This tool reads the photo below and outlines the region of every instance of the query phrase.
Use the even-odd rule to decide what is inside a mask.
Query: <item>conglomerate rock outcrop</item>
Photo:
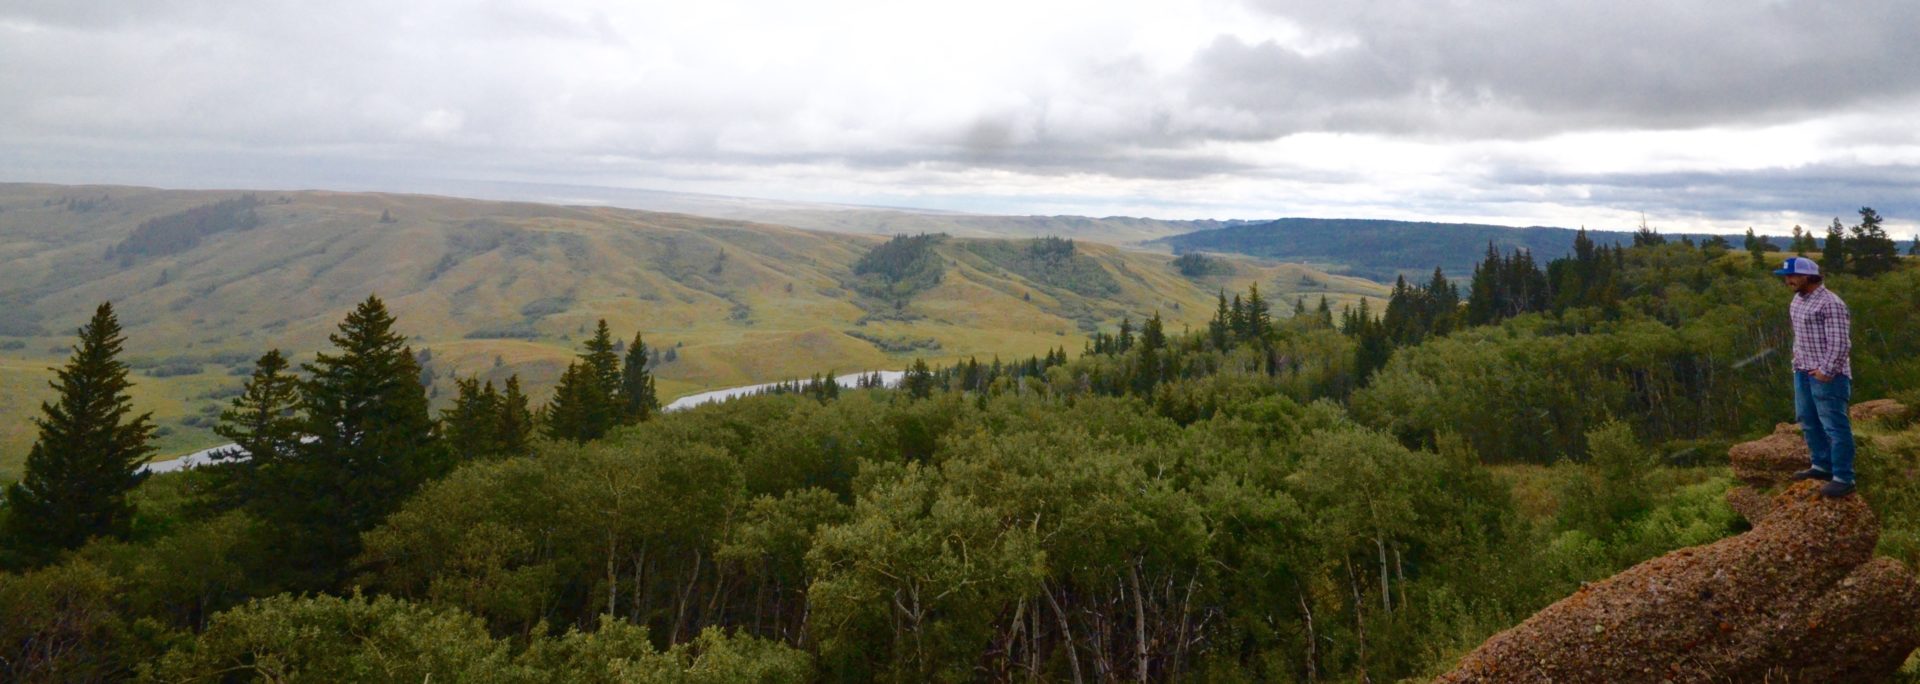
[[[1887,680],[1920,644],[1920,585],[1901,562],[1873,556],[1880,525],[1860,495],[1828,500],[1817,493],[1819,482],[1798,482],[1770,496],[1744,486],[1729,495],[1729,502],[1755,525],[1750,531],[1705,545],[1677,550],[1587,586],[1485,642],[1435,683],[1498,682],[1611,683],[1652,682],[1874,682]],[[1732,448],[1735,475],[1755,486],[1775,485],[1807,465],[1806,448],[1794,426],[1783,425],[1770,436]]]

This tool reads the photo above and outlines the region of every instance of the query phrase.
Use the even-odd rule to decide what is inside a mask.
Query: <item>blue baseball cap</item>
[[[1772,274],[1776,276],[1799,275],[1820,275],[1819,266],[1811,259],[1804,257],[1791,257],[1786,259],[1781,268],[1773,271]]]

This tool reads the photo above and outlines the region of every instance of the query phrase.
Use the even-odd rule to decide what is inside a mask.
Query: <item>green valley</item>
[[[50,394],[47,369],[63,360],[84,312],[112,300],[124,323],[139,409],[155,412],[163,458],[221,442],[208,428],[257,355],[272,347],[307,361],[345,311],[372,292],[389,301],[431,381],[437,404],[451,396],[454,378],[475,375],[498,381],[518,373],[537,405],[596,320],[605,319],[623,340],[638,330],[661,356],[656,368],[663,400],[703,390],[838,372],[904,368],[916,357],[940,364],[973,357],[1023,358],[1061,348],[1077,353],[1093,333],[1160,313],[1172,330],[1201,327],[1214,310],[1216,292],[1258,283],[1277,309],[1290,309],[1294,299],[1328,297],[1335,309],[1387,293],[1384,285],[1300,266],[1233,257],[1205,274],[1183,275],[1169,256],[1082,241],[948,237],[928,246],[921,281],[902,297],[865,287],[855,265],[887,239],[679,214],[405,195],[325,192],[177,191],[127,187],[0,184],[0,387],[0,480],[12,479],[33,435],[29,418]]]

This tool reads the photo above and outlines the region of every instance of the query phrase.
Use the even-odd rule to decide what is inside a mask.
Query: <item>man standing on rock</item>
[[[1848,496],[1855,491],[1855,445],[1848,414],[1850,394],[1850,316],[1845,302],[1823,286],[1818,264],[1805,257],[1790,257],[1774,272],[1795,292],[1789,308],[1793,336],[1794,395],[1798,418],[1811,454],[1811,467],[1792,476],[1794,480],[1815,479],[1825,481],[1820,494],[1833,498]]]

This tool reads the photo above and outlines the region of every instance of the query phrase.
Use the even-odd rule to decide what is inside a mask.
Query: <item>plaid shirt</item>
[[[1794,369],[1804,371],[1820,371],[1830,376],[1851,376],[1850,359],[1850,316],[1845,303],[1824,286],[1816,285],[1810,293],[1795,293],[1790,305],[1790,316],[1794,337],[1792,352]]]

